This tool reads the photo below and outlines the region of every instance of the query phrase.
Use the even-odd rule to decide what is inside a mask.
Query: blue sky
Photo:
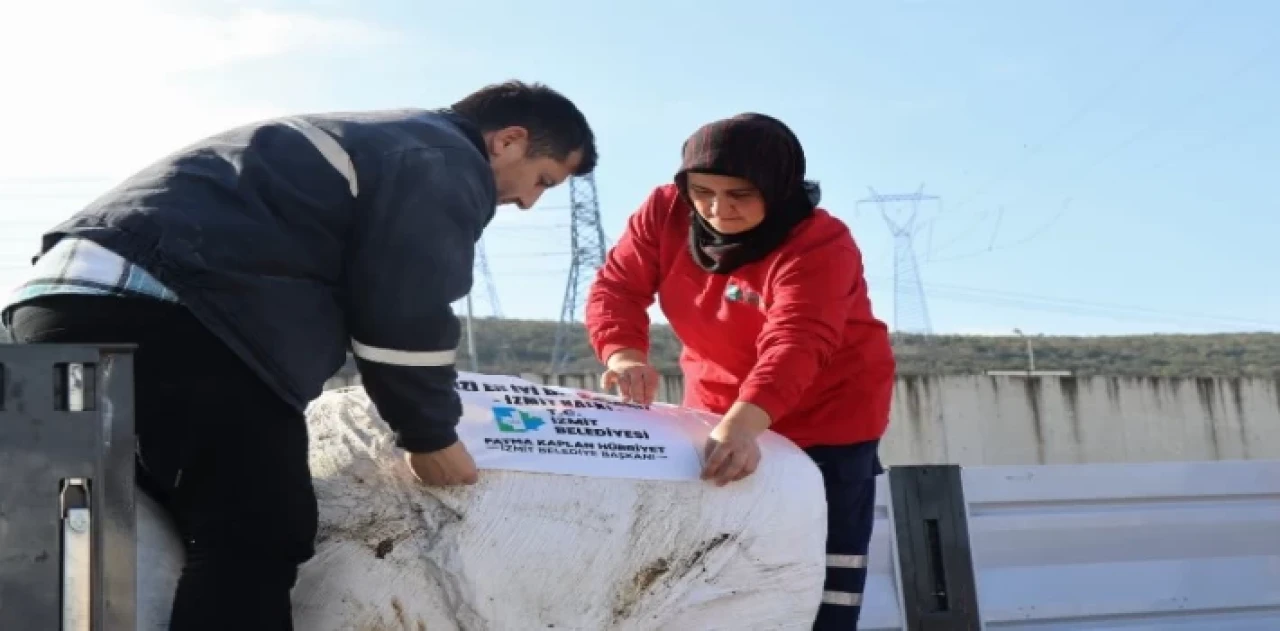
[[[936,0],[789,2],[751,0],[647,3],[392,0],[284,2],[124,0],[33,3],[0,11],[0,56],[28,61],[5,69],[14,97],[0,104],[9,129],[0,175],[0,286],[17,282],[42,230],[150,160],[223,127],[282,113],[408,106],[441,107],[482,84],[514,77],[546,82],[578,101],[598,132],[602,156],[597,178],[605,231],[613,238],[652,187],[670,180],[683,139],[703,122],[747,110],[770,113],[790,123],[807,147],[811,176],[824,184],[824,205],[848,222],[864,252],[875,309],[886,322],[894,320],[894,243],[878,208],[856,203],[870,194],[924,191],[942,200],[920,206],[915,244],[933,328],[938,332],[1080,334],[1280,330],[1280,228],[1272,221],[1280,207],[1272,179],[1280,168],[1280,2],[1188,0]],[[486,241],[496,289],[507,317],[557,318],[568,260],[568,185],[528,212],[502,208]],[[490,311],[484,283],[476,285],[478,313]]]

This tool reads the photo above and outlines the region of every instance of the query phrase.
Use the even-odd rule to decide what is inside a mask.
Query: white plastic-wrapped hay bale
[[[707,432],[706,417],[665,405],[643,412],[595,395],[534,385],[514,378],[463,374],[459,382],[465,410],[459,431],[483,471],[478,485],[452,489],[428,488],[414,481],[362,388],[327,392],[310,407],[311,463],[321,514],[316,558],[304,566],[293,594],[295,626],[310,630],[370,629],[523,631],[530,629],[603,630],[808,629],[819,606],[824,570],[825,509],[819,472],[792,443],[771,434],[762,439],[763,462],[754,477],[720,489],[698,479],[700,445]],[[163,628],[176,575],[174,540],[161,540],[146,505],[140,511],[140,619],[146,629]]]

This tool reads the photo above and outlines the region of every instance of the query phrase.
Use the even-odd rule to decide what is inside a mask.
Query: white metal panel
[[[1067,630],[1274,631],[1280,628],[1280,461],[1222,462],[965,468],[963,472],[982,616],[988,629]]]
[[[896,537],[891,516],[891,500],[887,474],[877,477],[875,522],[869,548],[867,577],[858,629],[865,631],[896,631],[905,629],[905,620],[900,601],[899,576],[897,565]]]

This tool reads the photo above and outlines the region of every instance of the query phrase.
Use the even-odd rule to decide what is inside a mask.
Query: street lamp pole
[[[1025,340],[1028,362],[1028,373],[1031,373],[1035,371],[1035,358],[1033,344],[1031,337],[1027,336],[1020,329],[1016,328],[1012,331]]]

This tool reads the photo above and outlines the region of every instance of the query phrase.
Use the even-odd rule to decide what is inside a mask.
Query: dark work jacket
[[[452,444],[462,408],[456,393],[454,360],[460,327],[450,305],[470,291],[475,244],[493,216],[497,199],[494,179],[481,134],[472,124],[450,111],[402,110],[298,116],[250,124],[200,141],[147,167],[44,236],[43,252],[67,235],[91,239],[147,270],[174,292],[188,309],[292,405],[303,410],[352,351],[370,397],[407,451],[431,451]]]

